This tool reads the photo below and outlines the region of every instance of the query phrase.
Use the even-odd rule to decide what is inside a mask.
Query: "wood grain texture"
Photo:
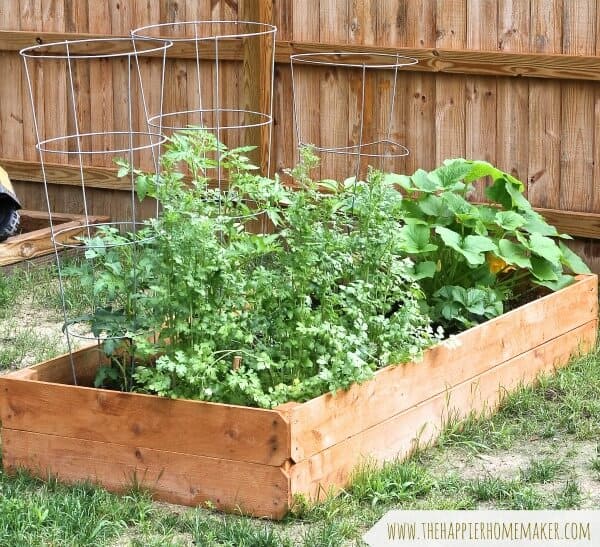
[[[493,77],[484,77],[474,76],[466,80],[465,131],[465,149],[466,157],[472,159],[479,159],[494,163],[496,159],[497,109],[497,79]],[[480,50],[494,50],[497,46],[497,0],[485,0],[467,2],[467,31],[466,44],[469,49]],[[475,198],[481,200],[485,198],[485,184],[482,180],[476,187]]]
[[[544,82],[531,79],[529,83],[529,107],[528,156],[529,162],[527,183],[529,200],[536,207],[559,208],[559,193],[561,176],[560,165],[561,83],[556,81]],[[562,0],[531,0],[531,13],[530,50],[537,53],[562,53]]]
[[[23,157],[22,145],[23,141],[23,118],[22,111],[23,100],[21,74],[21,61],[17,56],[8,52],[0,52],[0,67],[4,75],[0,80],[0,96],[2,100],[2,108],[0,108],[0,135],[10,137],[1,139],[3,152],[12,157],[19,158]],[[13,25],[18,25],[20,18],[20,5],[15,2],[7,2],[0,9],[0,29],[9,28]]]
[[[502,169],[523,180],[527,180],[528,168],[528,153],[529,131],[528,123],[529,101],[529,80],[523,80],[513,81],[506,78],[499,78],[497,84],[497,117],[496,164]],[[503,51],[519,52],[527,51],[529,44],[529,33],[530,21],[529,6],[520,0],[498,0],[498,47]]]
[[[350,112],[349,87],[349,69],[332,66],[327,66],[320,70],[318,76],[319,80],[320,124],[319,146],[326,148],[342,148],[350,145],[349,138]],[[338,2],[334,0],[320,0],[319,25],[320,39],[327,43],[348,43],[349,14],[347,2]],[[356,158],[350,155],[343,154],[321,153],[321,170],[320,177],[325,178],[345,178],[355,174]],[[355,110],[352,117],[357,116]]]
[[[563,82],[562,87],[561,152],[560,162],[561,170],[560,198],[559,203],[561,209],[574,210],[586,210],[586,200],[593,196],[594,188],[593,176],[594,172],[593,162],[594,126],[594,87],[585,84],[579,85],[574,82]],[[596,53],[596,22],[594,17],[596,6],[595,0],[582,0],[578,3],[563,2],[563,53],[584,55]]]
[[[542,298],[462,333],[455,338],[459,347],[451,348],[442,344],[426,351],[422,361],[383,369],[369,382],[351,387],[348,391],[324,395],[292,409],[290,416],[292,439],[292,460],[298,462],[415,405],[425,399],[441,393],[448,387],[456,385],[480,374],[486,370],[525,352],[596,318],[598,313],[597,276],[589,276],[565,289]],[[353,412],[357,408],[363,409],[360,413]],[[506,338],[506,332],[511,332],[510,338]]]
[[[24,210],[20,211],[22,220],[21,225],[23,233],[10,237],[0,244],[0,267],[54,253],[55,246],[52,240],[52,231],[49,225],[48,214]],[[77,245],[81,243],[80,239],[87,233],[82,227],[86,222],[86,216],[59,214],[53,216],[55,242],[65,245]],[[108,217],[89,216],[87,221],[91,224],[108,221]],[[42,221],[45,216],[45,227],[35,228]]]
[[[272,64],[275,42],[275,37],[271,35],[250,37],[243,40],[242,96],[241,107],[250,111],[268,114],[272,111],[272,80],[274,76]],[[268,176],[270,168],[270,133],[269,126],[247,128],[244,132],[243,144],[257,146],[257,150],[252,152],[250,157],[260,169],[263,175]],[[240,4],[240,19],[246,21],[252,21],[261,23],[272,24],[273,18],[273,3],[262,0],[246,0]],[[255,115],[247,115],[245,122],[249,124],[258,122]]]
[[[452,75],[439,74],[436,80],[436,109],[435,162],[439,165],[447,158],[465,157],[465,90],[462,79]],[[461,0],[436,0],[436,46],[440,48],[463,49],[466,43],[466,4]]]
[[[10,473],[24,467],[42,478],[55,477],[64,482],[79,482],[86,479],[112,491],[123,492],[135,487],[141,487],[151,491],[154,499],[182,505],[198,506],[210,501],[217,509],[231,512],[276,519],[281,518],[287,513],[290,501],[289,479],[282,467],[256,464],[243,461],[235,461],[147,448],[143,446],[129,446],[108,442],[102,442],[28,432],[2,428],[3,468]]]
[[[549,374],[568,363],[570,357],[575,354],[588,351],[593,347],[597,336],[598,320],[594,319],[525,353],[521,354],[439,394],[423,401],[413,407],[351,437],[291,467],[291,488],[294,493],[302,493],[310,499],[318,499],[320,494],[331,489],[338,490],[346,486],[353,471],[362,463],[378,464],[404,458],[416,449],[425,447],[437,438],[447,423],[463,419],[473,414],[488,415],[495,410],[506,394],[519,386],[532,384],[540,374]]]
[[[476,51],[463,48],[423,47],[393,47],[387,44],[377,45],[362,45],[321,41],[312,40],[292,41],[277,40],[276,53],[275,62],[280,63],[289,63],[289,55],[293,53],[343,52],[380,53],[398,53],[416,58],[421,62],[407,69],[408,71],[459,74],[583,80],[595,81],[600,80],[600,59],[594,55],[516,53],[493,51]],[[16,52],[21,48],[33,45],[38,41],[45,43],[67,39],[102,38],[105,34],[17,31],[0,31],[0,51]],[[220,59],[241,62],[243,53],[241,46],[230,41],[223,40],[220,47]],[[195,49],[193,45],[178,44],[168,50],[167,58],[195,59]],[[210,49],[208,45],[203,52],[206,59],[210,59]],[[158,57],[163,54],[148,55]]]
[[[0,411],[3,427],[53,435],[159,449],[166,447],[177,452],[280,466],[288,457],[289,449],[289,429],[282,417],[275,411],[200,402],[168,399],[145,395],[119,392],[16,379],[9,376],[0,379]],[[75,417],[72,411],[73,407],[79,409]]]
[[[594,183],[600,176],[600,106],[599,6],[597,0],[464,0],[415,2],[411,0],[341,0],[283,0],[272,5],[274,18],[281,30],[277,44],[276,113],[274,160],[279,171],[293,164],[295,147],[290,136],[293,126],[288,62],[290,53],[330,51],[404,54],[418,58],[421,63],[402,72],[398,107],[392,129],[395,137],[411,149],[411,156],[392,165],[395,171],[412,172],[418,167],[432,169],[444,156],[462,154],[491,160],[516,173],[527,183],[530,200],[538,207],[600,213],[600,193]],[[129,27],[147,24],[175,15],[187,19],[234,18],[254,2],[197,2],[190,0],[149,2],[145,0],[95,2],[83,0],[5,0],[0,9],[0,70],[8,73],[19,48],[39,42],[127,34]],[[351,141],[355,141],[357,122],[356,109],[342,105],[340,112],[348,112],[340,127],[322,128],[332,118],[323,111],[339,103],[343,96],[330,89],[340,78],[327,78],[327,71],[314,68],[307,70],[299,92],[308,101],[302,110],[309,142],[318,142],[321,135],[341,131]],[[19,87],[4,79],[0,123],[17,131],[17,137],[0,141],[0,156],[14,160],[37,160],[25,81]],[[193,42],[172,48],[167,55],[182,68],[169,76],[171,91],[186,104],[196,107],[197,95],[193,91],[195,56]],[[242,75],[243,45],[224,40],[219,46],[229,87],[223,98],[240,104],[244,87]],[[49,75],[33,63],[32,68],[35,96],[43,115],[39,125],[45,135],[47,118],[61,122],[61,101],[45,94]],[[114,120],[122,119],[122,75],[112,70],[112,85],[99,91]],[[74,197],[73,189],[51,187],[52,198],[61,210],[74,209],[81,200]],[[373,92],[384,107],[390,75],[378,74]],[[78,105],[83,127],[92,126],[91,104],[83,93]],[[158,82],[158,58],[143,64],[148,80]],[[84,90],[89,79],[85,69],[75,72],[76,87]],[[111,208],[112,190],[103,198],[96,192],[94,205]],[[351,105],[356,105],[356,81],[343,92]],[[383,127],[385,118],[373,104],[374,129]],[[85,162],[95,167],[111,165],[108,155]],[[348,162],[339,161],[336,179],[348,175]],[[76,158],[53,158],[52,163],[76,165]],[[145,122],[140,109],[136,108],[137,123]],[[212,82],[213,76],[209,69],[202,81]],[[239,135],[227,135],[233,144],[240,141]],[[67,118],[65,128],[70,132],[73,126]],[[204,89],[208,102],[211,85]],[[203,54],[211,58],[210,46]],[[326,104],[319,104],[322,93]]]

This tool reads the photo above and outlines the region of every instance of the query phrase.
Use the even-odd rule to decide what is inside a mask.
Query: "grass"
[[[205,508],[189,509],[153,503],[145,493],[135,490],[119,497],[88,484],[66,486],[51,480],[44,482],[21,473],[11,478],[0,471],[0,546],[58,545],[166,546],[208,545],[217,547],[304,546],[308,547],[360,545],[360,536],[391,508],[412,509],[564,509],[586,507],[600,508],[600,495],[591,503],[583,484],[597,484],[600,491],[600,406],[597,395],[600,391],[600,349],[550,377],[544,377],[536,388],[521,389],[508,397],[495,417],[483,419],[475,417],[448,424],[436,446],[414,454],[408,461],[390,463],[379,468],[367,462],[355,471],[350,488],[336,496],[323,494],[321,502],[312,505],[299,497],[290,515],[281,523],[215,513]],[[0,279],[0,322],[4,327],[0,344],[0,368],[15,366],[24,360],[41,360],[62,349],[57,338],[41,336],[35,325],[22,329],[13,312],[26,299],[33,315],[39,311],[60,322],[60,303],[56,297],[55,271],[40,269]],[[66,279],[67,299],[70,309],[77,310],[86,305],[75,279]],[[516,464],[502,472],[488,468],[495,458],[505,463],[514,457]],[[582,447],[592,447],[584,455]]]
[[[540,459],[532,460],[528,468],[522,471],[522,477],[525,482],[534,483],[547,483],[555,480],[557,476],[565,467],[565,462],[561,459],[557,459],[550,457],[545,457]]]

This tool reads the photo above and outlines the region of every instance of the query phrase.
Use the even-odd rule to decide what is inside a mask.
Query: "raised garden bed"
[[[111,490],[119,491],[138,484],[151,490],[156,499],[193,506],[208,501],[224,511],[239,511],[260,517],[281,518],[291,506],[295,493],[315,498],[328,489],[344,487],[356,465],[368,457],[378,462],[405,456],[418,445],[434,441],[446,420],[494,410],[507,392],[534,381],[538,375],[566,364],[571,355],[591,349],[596,340],[598,321],[598,299],[597,276],[585,275],[569,286],[469,330],[427,351],[422,361],[380,370],[373,380],[334,395],[327,394],[304,403],[289,403],[273,410],[165,398],[90,388],[94,375],[103,358],[96,346],[80,350],[73,356],[83,386],[72,386],[70,357],[64,356],[0,378],[0,405],[3,464],[7,473],[23,468],[43,477],[54,475],[67,482],[90,479]]]
[[[46,257],[54,252],[54,245],[52,241],[52,235],[48,213],[28,210],[20,210],[21,229],[19,234],[9,238],[0,244],[0,267],[10,266],[24,261],[43,260],[39,257]],[[82,215],[59,213],[52,213],[55,232],[61,232],[58,236],[61,243],[71,245],[79,243],[77,238],[85,235],[82,227],[86,222],[86,217]],[[102,216],[92,216],[87,219],[89,224],[107,222],[110,217]]]

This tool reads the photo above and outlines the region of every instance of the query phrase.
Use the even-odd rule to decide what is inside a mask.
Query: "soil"
[[[599,443],[595,441],[578,441],[565,436],[549,439],[529,439],[516,443],[511,449],[497,450],[476,454],[468,452],[461,448],[447,448],[442,451],[435,451],[432,460],[426,463],[434,476],[442,478],[453,474],[465,480],[490,477],[509,480],[521,478],[521,471],[525,471],[533,461],[538,461],[544,458],[550,458],[554,461],[563,461],[563,467],[554,479],[544,484],[535,483],[531,485],[541,493],[550,496],[563,488],[567,481],[576,481],[584,495],[581,509],[600,509],[600,473],[591,469],[591,461],[598,456]]]

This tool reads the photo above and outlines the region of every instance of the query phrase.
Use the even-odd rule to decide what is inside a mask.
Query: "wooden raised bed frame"
[[[163,398],[70,385],[70,361],[66,355],[0,378],[0,406],[3,464],[8,473],[23,467],[41,476],[54,475],[67,482],[89,479],[117,492],[135,484],[149,488],[157,499],[191,506],[210,501],[220,509],[280,519],[292,505],[294,495],[300,493],[314,499],[325,489],[343,487],[357,464],[366,456],[378,462],[406,456],[417,445],[432,442],[448,420],[494,410],[506,392],[535,381],[537,376],[566,364],[572,354],[588,350],[595,344],[598,324],[598,299],[597,276],[579,276],[576,283],[458,335],[451,344],[441,344],[426,351],[423,361],[383,369],[370,381],[334,395],[326,394],[302,404],[289,403],[273,410]],[[74,356],[82,382],[90,384],[102,356],[95,347],[78,351]]]
[[[28,210],[20,210],[22,233],[11,237],[0,243],[0,266],[6,266],[48,255],[54,253],[54,247],[48,213]],[[61,231],[58,237],[61,243],[71,245],[79,243],[77,238],[85,235],[82,227],[86,222],[86,217],[82,215],[59,213],[53,213],[52,217],[55,232]],[[102,216],[89,216],[87,222],[91,224],[107,222],[110,217]]]

